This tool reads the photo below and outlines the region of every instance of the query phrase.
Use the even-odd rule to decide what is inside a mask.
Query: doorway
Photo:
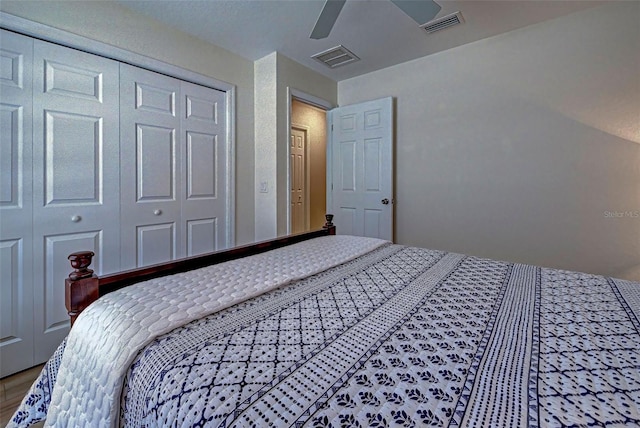
[[[288,233],[297,233],[321,228],[325,224],[326,204],[326,169],[327,123],[326,112],[329,107],[310,103],[292,94],[290,98],[290,126],[289,165],[288,224]]]

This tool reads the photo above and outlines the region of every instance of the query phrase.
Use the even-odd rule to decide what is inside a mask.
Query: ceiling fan
[[[437,15],[442,7],[432,0],[389,0],[406,14],[419,24],[423,24],[431,20]],[[326,0],[325,4],[311,33],[310,38],[318,40],[328,37],[335,22],[346,1],[347,0]]]

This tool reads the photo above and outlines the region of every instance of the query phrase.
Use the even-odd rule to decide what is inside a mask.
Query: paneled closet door
[[[121,244],[121,264],[123,269],[145,266],[184,256],[184,237],[180,226],[182,190],[181,182],[180,123],[179,105],[180,101],[180,81],[157,73],[122,64],[120,69],[121,87],[120,101],[121,121],[121,209],[122,215]]]
[[[98,275],[119,270],[120,229],[119,224],[119,75],[117,62],[57,45],[35,40],[34,45],[34,71],[33,124],[34,146],[33,152],[34,186],[34,253],[35,313],[35,363],[47,360],[66,334],[70,325],[64,302],[64,280],[71,270],[67,257],[73,251],[90,250],[96,253],[92,267]]]
[[[227,223],[226,215],[228,154],[226,143],[226,127],[225,94],[226,93],[187,82],[181,82],[183,107],[181,127],[183,138],[183,169],[186,180],[184,184],[185,191],[182,207],[182,224],[186,238],[186,255],[191,256],[227,248],[225,228]]]
[[[32,78],[33,40],[4,30],[0,30],[0,127],[0,337],[0,377],[34,366],[33,351],[33,297],[32,258],[33,240],[31,220],[32,216]]]

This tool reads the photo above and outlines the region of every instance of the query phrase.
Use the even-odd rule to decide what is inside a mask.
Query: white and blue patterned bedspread
[[[640,284],[591,275],[489,260],[389,244],[356,259],[230,307],[157,337],[137,354],[126,375],[120,403],[120,424],[126,426],[219,426],[406,427],[443,426],[516,427],[595,426],[640,426]],[[14,416],[14,422],[28,421],[36,409],[26,406]],[[55,382],[55,375],[47,374],[44,383]]]

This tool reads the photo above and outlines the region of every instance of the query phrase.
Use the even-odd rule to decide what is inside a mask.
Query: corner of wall
[[[277,53],[274,52],[254,62],[254,129],[255,143],[254,154],[255,164],[254,169],[255,213],[254,218],[255,240],[264,240],[274,238],[277,234],[277,161],[276,156],[277,136],[276,132],[277,112]]]

